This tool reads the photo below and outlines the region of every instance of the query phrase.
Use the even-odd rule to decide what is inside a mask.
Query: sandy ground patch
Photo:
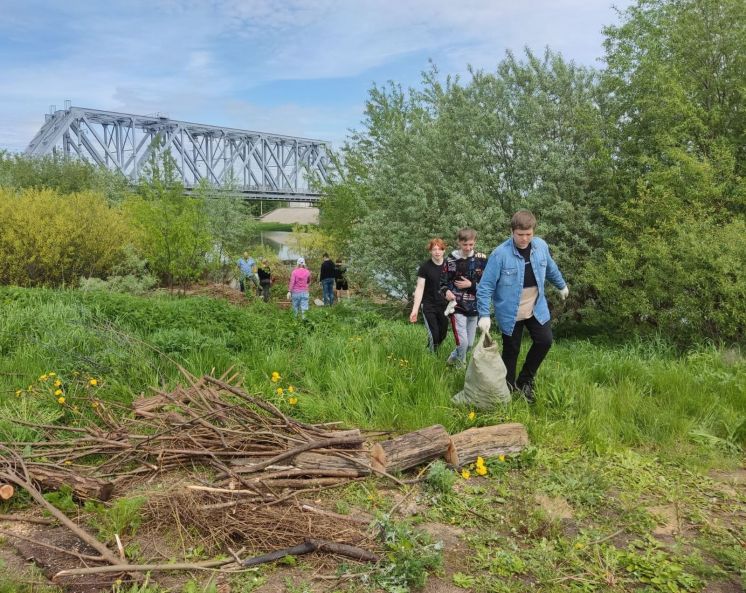
[[[287,224],[319,224],[319,209],[316,207],[297,207],[277,208],[260,219],[263,222],[273,222]]]

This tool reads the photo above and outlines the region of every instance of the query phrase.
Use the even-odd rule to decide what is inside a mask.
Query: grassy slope
[[[232,367],[243,373],[246,390],[264,395],[290,411],[287,394],[277,395],[276,388],[293,386],[299,402],[292,412],[311,421],[341,420],[352,427],[409,430],[441,422],[452,432],[474,425],[514,420],[526,423],[537,449],[530,464],[515,460],[514,472],[492,467],[494,479],[460,485],[482,517],[501,527],[466,533],[476,554],[468,564],[475,572],[457,577],[478,590],[520,590],[529,579],[547,590],[577,590],[577,580],[552,581],[551,570],[587,570],[591,581],[600,584],[604,578],[597,556],[604,553],[625,576],[636,562],[674,573],[661,585],[686,590],[689,582],[676,576],[684,567],[700,579],[735,578],[744,555],[736,542],[745,535],[741,524],[734,534],[715,525],[720,508],[714,501],[712,484],[700,474],[705,468],[738,464],[746,409],[746,364],[740,354],[704,347],[680,357],[658,342],[615,345],[559,340],[541,371],[536,409],[530,410],[521,400],[490,415],[480,414],[471,422],[467,410],[451,407],[450,396],[461,388],[464,373],[445,368],[442,360],[426,353],[423,327],[406,324],[399,316],[359,303],[348,303],[330,310],[314,309],[302,325],[287,312],[259,302],[243,308],[204,298],[142,298],[120,295],[0,288],[0,439],[28,434],[11,420],[16,417],[50,421],[66,416],[70,422],[86,414],[94,396],[123,404],[152,385],[171,384],[178,379],[177,362],[196,374]],[[624,545],[592,544],[613,525],[624,525],[629,535],[649,532],[656,520],[640,506],[641,496],[649,506],[676,502],[687,521],[708,527],[688,543],[717,561],[716,575],[687,564],[671,551],[661,552],[649,541],[630,562]],[[566,533],[551,516],[530,510],[536,491],[567,499],[575,512],[573,533]],[[438,496],[426,516],[476,529],[481,521],[448,496]],[[67,402],[60,406],[48,382],[37,379],[50,370],[62,378]],[[490,575],[510,576],[503,589],[491,585]],[[515,556],[492,559],[497,546]],[[269,381],[273,370],[282,374],[279,384]],[[100,385],[89,386],[89,378],[96,378]]]

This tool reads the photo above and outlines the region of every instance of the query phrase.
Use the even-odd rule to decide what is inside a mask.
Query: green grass
[[[464,480],[444,466],[432,467],[426,484],[411,493],[422,508],[414,521],[436,521],[462,529],[467,553],[462,565],[447,578],[477,593],[540,591],[702,591],[706,583],[745,580],[744,526],[732,510],[744,502],[743,494],[731,494],[705,475],[709,467],[735,467],[742,463],[746,412],[746,362],[740,352],[703,346],[681,355],[662,341],[616,344],[586,339],[559,338],[539,373],[536,406],[531,409],[521,400],[469,421],[469,409],[453,407],[449,398],[462,388],[464,371],[446,368],[444,361],[453,342],[450,337],[437,357],[426,351],[424,328],[407,323],[400,311],[353,299],[331,309],[313,308],[301,323],[288,312],[260,302],[241,307],[208,298],[140,297],[119,294],[0,288],[0,440],[36,440],[43,435],[14,421],[85,424],[93,418],[92,407],[98,400],[125,413],[131,400],[152,386],[171,387],[181,379],[179,364],[196,374],[233,368],[240,373],[246,390],[272,400],[285,411],[312,422],[342,421],[348,427],[407,431],[438,423],[451,431],[512,420],[526,424],[533,446],[521,456],[487,460],[488,478]],[[337,494],[337,512],[388,513],[391,509],[390,484],[373,480],[349,485]],[[136,529],[137,499],[124,498],[89,513],[109,533]],[[686,531],[669,541],[650,535],[660,521],[654,508],[673,506]],[[536,504],[537,495],[563,500],[572,511],[572,520],[557,520]],[[404,555],[387,568],[422,577],[419,555]],[[54,394],[59,379],[66,398],[63,406]],[[400,582],[400,574],[390,573],[389,586]],[[21,496],[3,506],[23,504]],[[414,550],[405,537],[403,551]],[[290,404],[290,386],[298,404]]]
[[[556,342],[537,380],[538,404],[531,410],[520,400],[491,414],[479,414],[473,423],[467,419],[468,410],[453,407],[449,398],[463,386],[463,372],[446,368],[443,360],[452,344],[450,337],[439,357],[427,353],[422,325],[410,325],[396,312],[351,300],[331,309],[312,308],[304,324],[271,304],[257,303],[241,308],[210,298],[140,297],[118,294],[4,288],[0,290],[0,408],[28,418],[37,407],[50,422],[76,401],[88,404],[92,396],[125,405],[151,385],[172,385],[179,380],[178,364],[195,374],[223,371],[232,365],[242,374],[246,390],[266,396],[290,411],[286,393],[278,397],[276,388],[293,386],[298,402],[292,412],[310,421],[341,421],[350,426],[386,430],[412,430],[440,422],[451,431],[508,420],[525,422],[534,442],[561,448],[582,448],[600,454],[631,447],[655,451],[670,458],[693,458],[699,465],[737,457],[742,450],[746,404],[746,363],[741,354],[703,347],[680,356],[663,342],[639,342],[617,345],[565,338]],[[38,378],[50,370],[64,378],[68,400],[62,408]],[[93,376],[101,383],[93,392],[85,382]],[[268,380],[274,370],[283,376],[277,384]],[[0,423],[0,430],[10,430],[7,424]]]
[[[256,225],[256,232],[264,232],[279,231],[292,232],[294,224],[290,223],[270,222],[257,222]]]

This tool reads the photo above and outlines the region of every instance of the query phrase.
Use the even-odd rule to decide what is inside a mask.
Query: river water
[[[294,263],[297,258],[301,255],[299,247],[296,238],[292,232],[280,231],[261,232],[257,243],[270,248],[276,253],[281,260]]]

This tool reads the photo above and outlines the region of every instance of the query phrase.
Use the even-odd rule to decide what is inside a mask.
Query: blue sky
[[[547,46],[579,64],[601,67],[602,26],[618,22],[611,0],[321,0],[128,0],[80,1],[0,0],[0,148],[21,152],[42,124],[51,104],[61,108],[67,98],[76,106],[141,114],[164,113],[173,119],[329,140],[338,147],[351,128],[359,128],[370,85],[393,80],[405,86],[417,85],[431,58],[444,74],[465,74],[468,65],[491,72],[509,49],[520,54],[525,45],[540,52]],[[632,0],[614,0],[613,5],[623,10]]]

